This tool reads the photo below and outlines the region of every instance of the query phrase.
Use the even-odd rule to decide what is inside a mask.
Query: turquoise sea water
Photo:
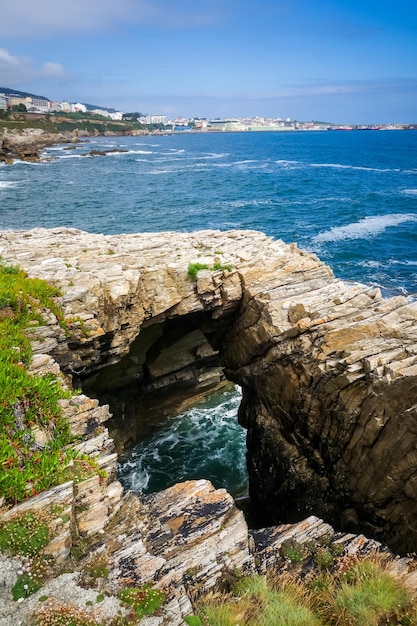
[[[149,231],[213,229],[256,229],[287,242],[294,241],[307,250],[316,252],[341,278],[380,285],[386,295],[404,293],[414,298],[417,294],[417,131],[341,131],[335,132],[241,133],[192,134],[171,136],[95,138],[69,151],[58,145],[45,151],[52,160],[39,164],[17,163],[12,166],[0,166],[0,229],[64,226],[72,226],[92,232],[108,233]],[[244,491],[244,433],[236,425],[235,414],[239,399],[237,393],[223,397],[169,422],[169,429],[156,433],[138,448],[121,472],[127,485],[136,489],[154,490],[187,477],[206,477],[236,493]],[[213,437],[212,424],[220,431],[229,422],[231,446],[225,446],[220,455],[224,470],[219,470],[219,442]],[[126,151],[101,157],[81,156],[94,148],[103,149],[119,148]],[[195,459],[188,466],[182,459]],[[168,445],[160,443],[173,436]]]

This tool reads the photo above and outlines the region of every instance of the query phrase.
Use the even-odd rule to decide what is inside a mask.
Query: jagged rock
[[[35,329],[61,367],[88,395],[97,395],[102,403],[113,402],[111,408],[121,419],[108,423],[111,435],[120,438],[119,448],[136,434],[139,412],[145,413],[147,400],[174,393],[180,400],[207,387],[206,373],[225,366],[227,377],[242,386],[243,398],[239,419],[248,430],[248,457],[251,498],[274,521],[291,521],[315,513],[332,523],[356,532],[359,528],[403,553],[417,548],[416,416],[417,368],[417,304],[400,297],[384,300],[378,289],[335,279],[330,269],[316,257],[252,231],[165,233],[105,236],[65,228],[0,234],[0,251],[5,261],[19,264],[31,275],[46,279],[62,289],[66,316],[72,320],[70,338],[55,333],[53,321],[43,329]],[[197,262],[213,268],[218,261],[225,269],[199,272],[196,283],[188,277],[188,265]],[[181,358],[170,359],[175,350]]]
[[[110,572],[108,583],[112,590],[131,585],[138,586],[151,582],[164,589],[181,585],[189,586],[202,592],[214,587],[227,571],[243,571],[253,570],[253,558],[249,550],[249,540],[247,526],[242,512],[237,509],[230,495],[223,489],[215,490],[207,480],[198,480],[178,484],[157,494],[139,498],[133,495],[127,496],[117,515],[107,528],[104,543],[96,548],[96,558],[91,551],[87,559],[106,557]]]
[[[61,143],[65,143],[70,140],[66,134],[47,133],[40,129],[26,129],[22,132],[15,132],[6,130],[0,138],[0,161],[10,162],[14,159],[19,159],[25,161],[34,161],[36,162],[41,160],[41,152],[46,146]]]
[[[117,514],[102,533],[92,535],[81,561],[72,563],[72,573],[60,573],[44,583],[41,589],[18,604],[11,599],[11,589],[25,565],[22,559],[0,555],[0,626],[17,623],[29,626],[35,610],[61,603],[89,611],[103,624],[119,613],[124,616],[126,609],[116,596],[122,588],[149,584],[165,593],[164,605],[157,615],[145,619],[140,623],[161,626],[185,626],[184,617],[193,613],[193,602],[202,594],[235,580],[242,574],[281,570],[296,566],[301,573],[319,567],[314,558],[317,550],[334,550],[334,567],[338,568],[338,560],[345,557],[365,555],[376,551],[385,553],[392,573],[404,580],[411,590],[417,590],[417,577],[414,560],[407,558],[400,559],[390,554],[384,546],[363,536],[347,535],[335,532],[333,528],[322,520],[313,516],[299,523],[248,531],[242,512],[237,510],[231,497],[222,489],[216,491],[208,481],[198,480],[176,485],[162,492],[141,498],[132,494],[126,495]],[[295,564],[284,547],[290,540],[294,555],[298,545],[300,557]],[[91,576],[91,567],[102,567],[107,573],[104,577]],[[39,598],[48,596],[47,602],[39,602]],[[103,601],[97,603],[98,593]],[[68,493],[68,485],[62,488]]]
[[[116,153],[127,152],[127,150],[114,148],[115,149],[99,150],[95,149],[90,151],[88,154],[84,155],[86,156],[104,156],[109,153]]]

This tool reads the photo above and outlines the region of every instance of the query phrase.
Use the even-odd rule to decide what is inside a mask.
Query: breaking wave
[[[363,219],[345,226],[334,227],[311,238],[313,243],[320,243],[367,238],[374,237],[384,232],[387,228],[394,227],[407,222],[417,222],[417,214],[391,214],[387,215],[378,215],[370,217],[366,217]]]

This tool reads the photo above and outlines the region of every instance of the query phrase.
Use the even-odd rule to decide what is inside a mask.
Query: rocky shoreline
[[[42,159],[42,152],[46,147],[61,144],[71,144],[67,149],[74,149],[76,144],[83,141],[87,141],[89,137],[95,137],[98,133],[90,132],[76,128],[72,131],[62,132],[47,132],[42,129],[32,128],[28,128],[22,131],[10,130],[6,128],[0,134],[0,163],[11,164],[16,160],[31,162],[40,162]],[[132,131],[121,131],[118,135],[114,132],[106,132],[106,135],[112,136],[122,136],[126,134],[133,135],[140,135],[159,134],[148,131],[130,130]],[[101,156],[113,150],[103,151],[95,150],[88,154],[92,156]]]
[[[8,131],[7,128],[0,137],[0,161],[10,165],[15,159],[32,162],[39,162],[41,159],[41,152],[45,147],[58,144],[71,143],[75,143],[79,141],[78,133],[49,133],[45,132],[41,129],[29,129],[25,132]]]
[[[90,583],[106,598],[100,609],[110,615],[121,608],[116,596],[122,586],[151,583],[168,594],[162,614],[143,624],[183,624],[194,598],[239,572],[263,571],[284,566],[283,542],[340,544],[343,555],[381,550],[383,537],[394,539],[404,554],[416,545],[415,429],[416,333],[417,306],[402,297],[384,300],[378,290],[337,280],[329,268],[316,257],[254,231],[169,233],[105,236],[66,228],[0,232],[0,254],[5,262],[19,265],[31,276],[44,279],[61,289],[60,303],[72,329],[66,335],[52,314],[30,332],[33,351],[32,372],[61,372],[68,384],[84,390],[61,404],[82,451],[93,457],[106,474],[105,480],[96,475],[77,484],[65,483],[0,513],[0,524],[27,511],[49,512],[52,539],[44,550],[58,565],[50,582],[16,605],[10,591],[25,566],[25,559],[1,556],[0,599],[5,608],[0,624],[30,623],[30,613],[41,596],[91,603],[91,587],[82,586],[92,561],[105,563],[107,578]],[[146,397],[149,405],[164,395],[194,395],[217,385],[224,375],[243,386],[243,399],[239,418],[248,430],[248,453],[252,497],[265,509],[298,508],[298,522],[249,531],[243,515],[225,490],[216,490],[206,481],[189,481],[144,498],[124,493],[117,479],[116,443],[121,449],[133,433]],[[393,558],[393,566],[416,588],[414,565],[409,558]],[[348,530],[362,525],[379,542]],[[337,519],[344,530],[335,531],[328,522]],[[197,263],[203,267],[192,279],[190,269]],[[113,419],[105,400],[113,402]],[[71,566],[71,575],[62,571]]]

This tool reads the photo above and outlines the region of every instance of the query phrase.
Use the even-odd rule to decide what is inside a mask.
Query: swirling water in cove
[[[108,234],[124,232],[213,229],[256,229],[314,252],[330,265],[339,278],[380,285],[385,295],[400,293],[415,297],[417,290],[417,131],[328,131],[324,132],[290,132],[193,134],[166,136],[93,138],[69,151],[63,146],[50,147],[45,153],[53,158],[49,162],[37,164],[21,163],[0,167],[0,229],[67,226]],[[187,478],[204,477],[238,495],[246,491],[244,431],[235,423],[240,392],[236,391],[210,397],[207,402],[175,418],[171,418],[146,440],[138,444],[120,468],[121,478],[126,486],[137,491],[154,491]],[[101,157],[81,156],[95,148],[124,150]]]

